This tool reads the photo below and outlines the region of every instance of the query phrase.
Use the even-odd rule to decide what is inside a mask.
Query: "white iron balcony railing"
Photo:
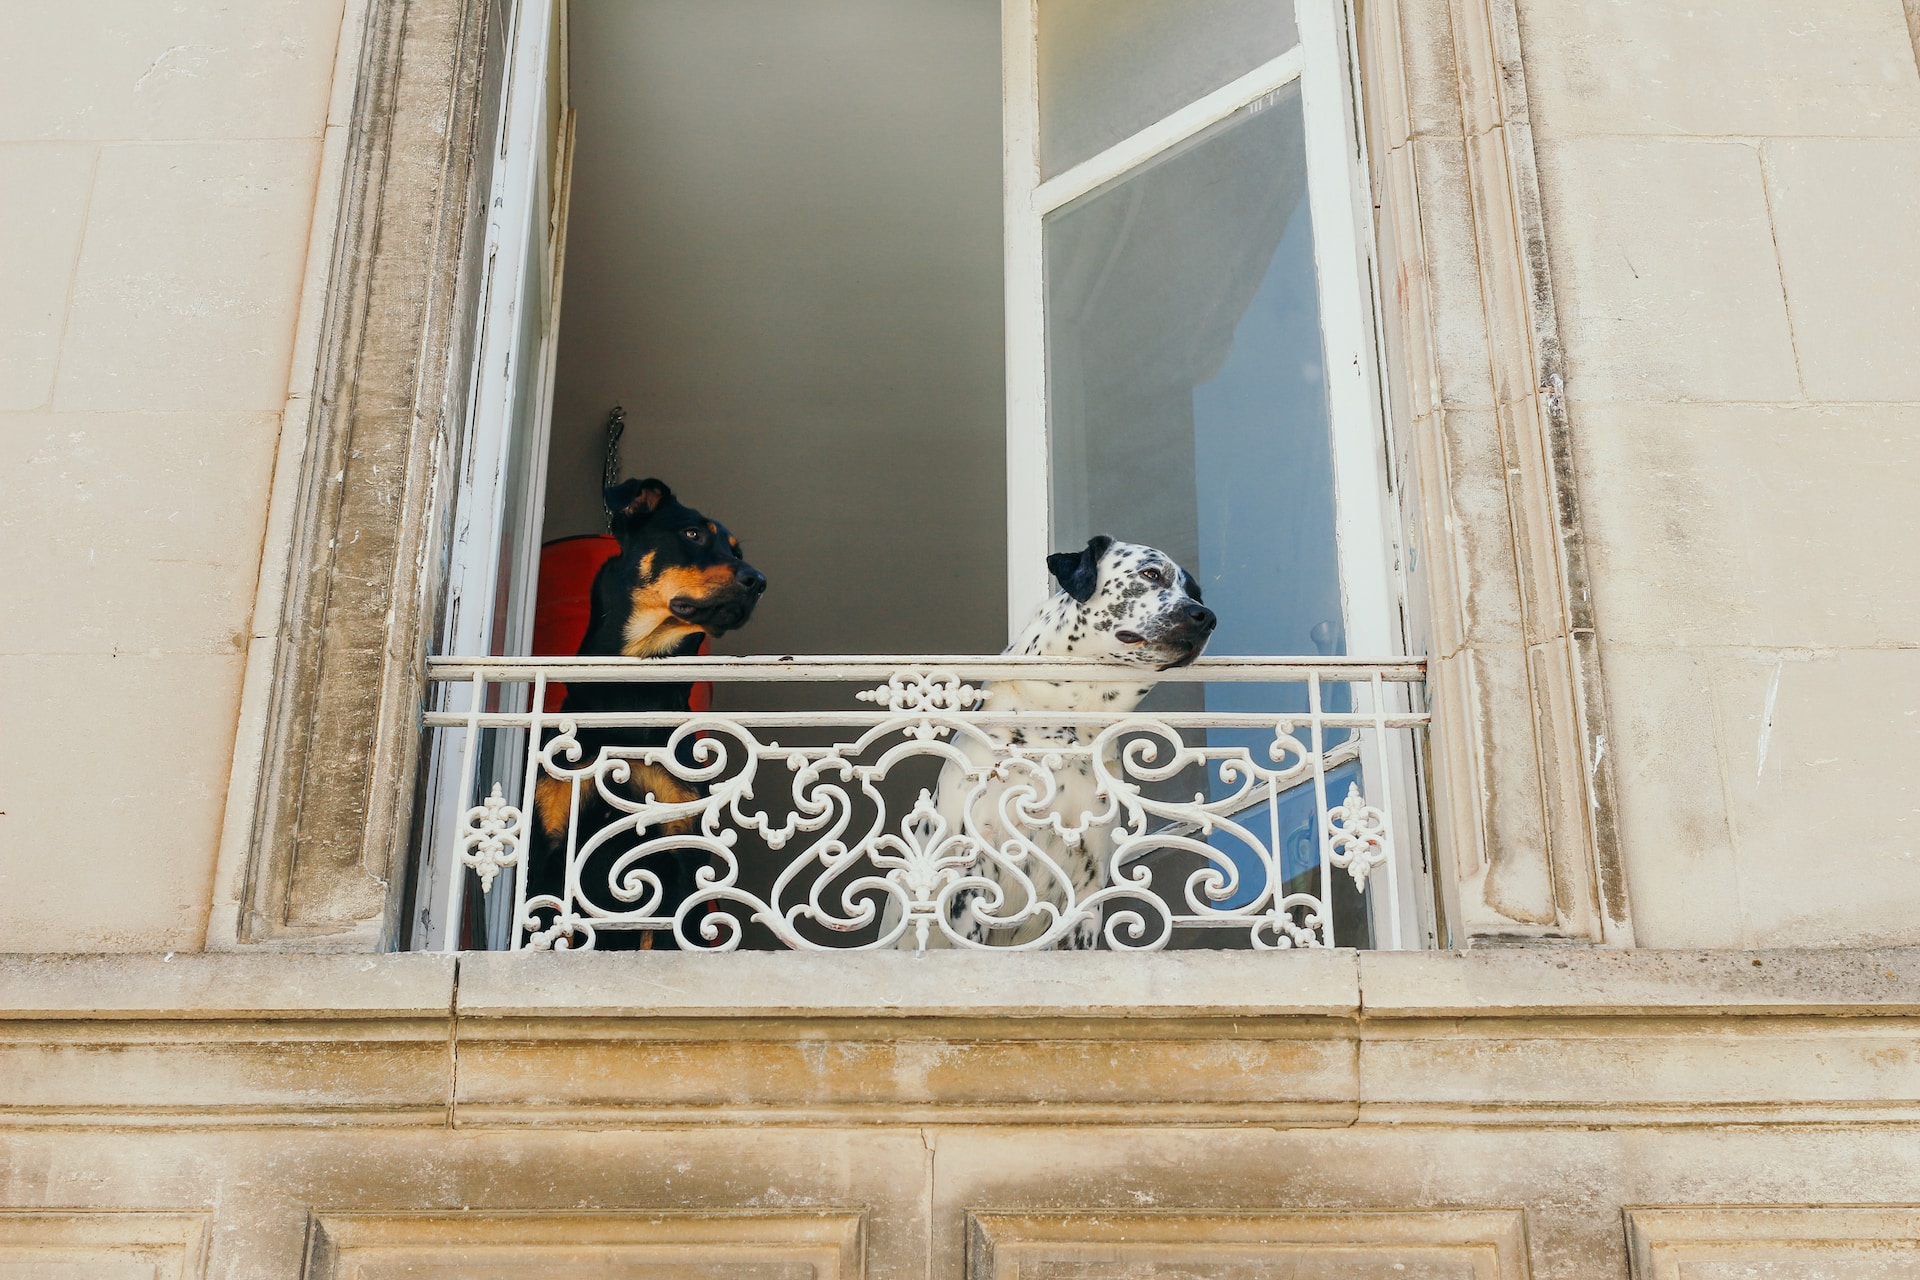
[[[1142,683],[1142,670],[1029,657],[680,658],[672,660],[432,658],[427,723],[442,794],[427,804],[418,919],[440,946],[868,949],[902,947],[1414,947],[1425,940],[1419,770],[1427,720],[1421,659],[1214,658],[1148,677],[1157,686],[1139,711],[1040,711],[983,705],[988,681]],[[564,713],[545,709],[555,683],[712,683],[714,711]]]

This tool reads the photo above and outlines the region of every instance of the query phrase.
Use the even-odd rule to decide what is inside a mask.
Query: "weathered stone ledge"
[[[1920,948],[1676,951],[1536,947],[1465,952],[1172,952],[1149,955],[1034,953],[988,955],[948,952],[871,954],[500,953],[360,955],[286,952],[54,955],[0,954],[0,1019],[433,1018],[459,1020],[506,1018],[1042,1018],[1287,1017],[1386,1018],[1713,1015],[1920,1016]]]
[[[1624,952],[1559,948],[1458,954],[880,955],[221,955],[0,957],[0,1125],[368,1124],[494,1127],[695,1124],[1039,1123],[1318,1126],[1378,1123],[1635,1125],[1920,1122],[1920,949],[1771,952]]]

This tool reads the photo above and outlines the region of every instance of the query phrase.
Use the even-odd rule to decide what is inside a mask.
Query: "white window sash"
[[[549,59],[555,0],[516,0],[510,22],[495,155],[488,198],[478,337],[457,479],[440,652],[450,654],[524,653],[530,643],[544,503],[556,298],[554,240],[549,234],[551,163],[546,127]],[[465,730],[436,735],[430,755],[419,880],[413,902],[413,946],[438,950],[458,923],[464,881],[448,863],[449,834],[473,800],[473,779],[461,778]],[[504,942],[511,924],[498,901],[490,902],[487,932]],[[539,339],[530,345],[522,339],[528,305],[542,309]],[[509,478],[517,462],[524,478],[524,491],[510,503]],[[518,778],[518,760],[497,761],[500,777]],[[530,391],[528,422],[515,411]],[[512,562],[503,562],[504,546],[512,532]]]
[[[1004,231],[1007,362],[1008,633],[1011,638],[1052,592],[1043,563],[1052,546],[1052,497],[1043,238],[1045,215],[1129,173],[1228,116],[1297,80],[1301,91],[1311,218],[1330,418],[1337,548],[1347,652],[1375,658],[1404,654],[1403,578],[1377,328],[1375,258],[1363,139],[1357,128],[1357,70],[1348,0],[1293,0],[1300,44],[1051,179],[1041,178],[1037,39],[1039,0],[1003,0]],[[1397,830],[1414,836],[1422,827],[1415,760],[1409,750],[1389,761],[1370,751],[1361,759],[1368,799],[1388,810]],[[1422,876],[1400,875],[1401,898],[1373,903],[1375,936],[1395,948],[1431,944],[1433,911],[1414,887]],[[1418,839],[1401,842],[1403,850],[1424,847]]]
[[[1358,67],[1349,0],[1295,0],[1304,57],[1301,79],[1310,211],[1313,229],[1334,472],[1336,532],[1348,653],[1384,657],[1405,654],[1403,546],[1390,461],[1393,455],[1377,318],[1378,279],[1364,135],[1359,128]],[[1364,787],[1370,802],[1385,811],[1396,833],[1396,857],[1425,857],[1424,808],[1418,801],[1418,759],[1404,734],[1369,737],[1360,757]],[[1388,949],[1433,947],[1437,940],[1431,900],[1418,889],[1431,881],[1426,868],[1401,867],[1386,878],[1399,892],[1370,900],[1374,936]],[[1404,688],[1376,685],[1371,692],[1356,689],[1356,710],[1403,710]]]

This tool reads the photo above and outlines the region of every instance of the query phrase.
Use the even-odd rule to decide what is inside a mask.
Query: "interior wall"
[[[605,415],[616,402],[627,410],[623,473],[664,478],[686,502],[732,528],[771,586],[753,622],[718,646],[728,652],[994,652],[1005,642],[1005,521],[999,11],[991,0],[572,0],[570,84],[577,131],[547,503],[547,537],[599,532]]]

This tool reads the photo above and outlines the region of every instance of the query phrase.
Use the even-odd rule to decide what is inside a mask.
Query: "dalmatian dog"
[[[1194,579],[1163,551],[1102,536],[1092,537],[1082,551],[1051,554],[1046,562],[1059,587],[1008,648],[1006,654],[1085,658],[1142,669],[1141,678],[1119,682],[1008,680],[988,685],[980,708],[987,711],[1124,713],[1135,709],[1156,682],[1150,673],[1190,664],[1200,655],[1217,624]],[[1043,809],[1059,823],[1021,821],[1019,833],[1035,844],[1058,871],[1028,856],[1018,873],[986,857],[961,874],[985,879],[999,890],[966,886],[951,897],[947,920],[955,932],[977,944],[1014,947],[1032,945],[1056,923],[1050,913],[1038,910],[1015,926],[995,927],[982,917],[1015,915],[1038,899],[1065,908],[1070,890],[1076,903],[1100,887],[1113,844],[1111,829],[1088,816],[1104,813],[1107,800],[1098,794],[1090,754],[1070,755],[1053,773],[1058,789]],[[941,773],[933,830],[950,837],[966,829],[969,808],[973,833],[997,847],[1008,839],[999,801],[1007,788],[1031,786],[1034,775],[1016,772],[982,786],[968,777],[969,769],[949,760]],[[1063,722],[1042,726],[986,729],[998,747],[1073,747],[1092,741],[1101,728]],[[1103,922],[1096,911],[1047,945],[1090,950],[1099,942]],[[904,931],[897,945],[938,947],[952,944],[929,918]],[[985,769],[1001,753],[974,739],[959,742],[972,770]],[[897,925],[901,908],[894,903],[885,928]],[[1084,828],[1076,844],[1060,828]]]

